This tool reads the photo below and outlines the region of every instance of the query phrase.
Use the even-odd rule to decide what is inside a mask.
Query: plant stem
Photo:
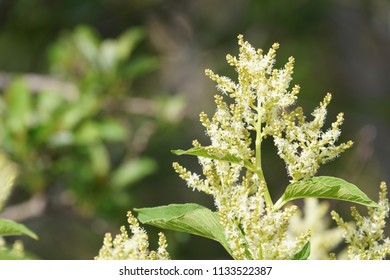
[[[258,102],[258,118],[256,130],[256,138],[255,142],[256,156],[256,172],[258,175],[260,180],[263,184],[265,189],[264,192],[264,196],[266,204],[270,206],[273,206],[273,202],[269,192],[263,172],[262,168],[261,157],[261,150],[262,138],[263,138],[262,134],[262,130],[261,121],[262,117],[259,112],[261,111],[259,110],[261,105],[259,101]]]

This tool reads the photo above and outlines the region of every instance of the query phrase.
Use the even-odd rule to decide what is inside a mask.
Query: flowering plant
[[[195,140],[192,148],[185,150],[174,150],[173,154],[197,156],[203,172],[202,176],[188,170],[177,163],[172,164],[174,169],[190,188],[212,195],[216,208],[216,212],[196,204],[171,205],[152,208],[137,209],[139,221],[162,228],[181,231],[213,239],[221,243],[234,259],[307,259],[311,256],[320,258],[337,256],[328,252],[344,238],[348,244],[348,257],[354,259],[384,259],[390,252],[390,239],[384,239],[383,230],[389,209],[385,184],[382,182],[379,203],[374,202],[356,186],[336,177],[315,176],[320,165],[332,160],[352,145],[352,141],[336,144],[341,132],[340,127],[343,121],[343,113],[339,114],[329,129],[323,130],[327,109],[332,96],[328,93],[312,114],[313,120],[307,121],[301,107],[291,108],[295,103],[300,89],[297,85],[290,89],[294,60],[291,56],[283,69],[274,69],[276,51],[280,45],[276,44],[266,53],[253,47],[240,35],[237,40],[240,48],[238,57],[227,55],[227,62],[234,67],[238,75],[237,82],[206,69],[206,75],[216,82],[221,94],[215,95],[216,112],[211,119],[204,112],[199,115],[211,144],[204,146]],[[261,154],[263,140],[272,137],[279,155],[285,162],[290,180],[282,195],[276,202],[272,200],[263,170]],[[321,221],[330,206],[318,202],[318,198],[342,200],[364,205],[369,209],[369,217],[362,217],[354,207],[351,213],[356,220],[355,224],[345,223],[339,215],[333,211],[332,216],[340,229],[326,229]],[[136,240],[140,230],[134,230],[134,221],[131,217],[133,237],[117,244],[108,236],[97,258],[124,258],[133,256]],[[299,208],[290,202],[305,198],[305,214],[302,219]],[[124,243],[128,244],[126,253],[116,256],[114,252]],[[164,238],[160,245],[165,250],[166,244]],[[224,98],[232,98],[230,106]],[[168,257],[165,252],[161,256]]]

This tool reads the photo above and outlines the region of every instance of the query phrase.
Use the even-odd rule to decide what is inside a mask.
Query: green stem
[[[263,260],[263,251],[262,246],[260,243],[259,250],[258,260]]]
[[[255,150],[256,148],[256,173],[258,174],[260,181],[264,183],[264,188],[265,188],[264,192],[264,196],[266,204],[270,206],[273,206],[273,202],[268,189],[263,172],[262,168],[261,157],[261,147],[263,135],[262,137],[262,131],[261,120],[262,118],[260,114],[258,114],[258,121],[256,131]],[[260,101],[258,104],[258,113],[260,110]]]

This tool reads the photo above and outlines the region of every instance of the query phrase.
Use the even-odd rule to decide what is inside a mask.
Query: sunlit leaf
[[[5,219],[0,219],[0,236],[24,235],[26,235],[34,239],[38,239],[38,236],[32,231],[25,226],[21,224],[15,222],[11,220]]]
[[[191,204],[174,204],[158,207],[134,209],[139,213],[138,218],[140,222],[152,225],[160,228],[184,232],[204,237],[218,241],[229,253],[231,253],[224,234],[224,230],[219,221],[218,213],[214,212],[207,208],[197,204],[189,203]]]
[[[186,150],[182,150],[180,149],[176,150],[172,150],[171,152],[177,155],[191,155],[208,158],[218,160],[226,161],[231,163],[240,164],[244,166],[250,170],[254,170],[253,164],[248,160],[246,159],[242,159],[238,157],[227,152],[221,152],[215,153],[209,150],[211,149],[207,147],[193,147],[193,148]]]
[[[288,185],[283,195],[275,205],[275,209],[279,209],[289,201],[300,198],[305,198],[310,197],[331,199],[347,201],[360,204],[371,207],[377,207],[378,205],[356,186],[341,179],[336,177],[320,176],[292,183],[293,184]]]

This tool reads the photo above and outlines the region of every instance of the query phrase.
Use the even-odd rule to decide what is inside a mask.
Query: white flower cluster
[[[204,178],[187,170],[174,162],[173,167],[191,188],[213,195],[227,239],[236,259],[290,259],[303,248],[309,238],[309,231],[304,231],[292,239],[287,233],[289,220],[297,210],[295,206],[276,211],[271,200],[261,166],[261,143],[267,136],[273,136],[280,155],[285,161],[293,181],[313,176],[319,165],[331,159],[348,147],[351,143],[344,144],[338,147],[333,145],[340,133],[338,127],[342,121],[342,115],[339,115],[337,122],[332,125],[332,130],[324,133],[320,130],[325,122],[326,106],[330,100],[330,94],[313,114],[315,118],[313,122],[305,123],[301,107],[289,114],[285,111],[295,103],[300,86],[295,86],[289,90],[294,61],[291,57],[282,69],[273,69],[278,44],[274,44],[266,55],[262,50],[256,50],[239,35],[238,40],[240,47],[239,57],[228,55],[227,60],[230,65],[234,66],[238,75],[238,83],[233,82],[230,78],[218,75],[207,69],[206,74],[216,82],[220,91],[234,100],[231,105],[226,104],[221,95],[216,95],[215,100],[217,107],[216,112],[211,120],[202,111],[200,119],[212,144],[203,148],[197,141],[193,142],[194,147],[199,149],[204,148],[209,156],[198,156],[203,172]],[[252,130],[256,136],[253,150]],[[307,165],[301,165],[306,160]],[[310,165],[315,161],[316,165]]]
[[[278,154],[286,163],[289,175],[291,176],[293,182],[302,179],[306,179],[314,176],[321,164],[323,164],[335,158],[343,151],[352,145],[352,140],[337,146],[335,144],[339,137],[341,132],[339,128],[343,121],[343,114],[341,113],[337,116],[337,120],[332,124],[332,128],[324,132],[321,130],[324,124],[327,111],[326,108],[331,99],[331,94],[328,93],[318,108],[316,108],[312,114],[314,118],[311,122],[306,122],[301,108],[298,108],[289,114],[285,113],[282,116],[284,123],[284,131],[274,136],[274,142],[278,149]]]
[[[166,249],[167,245],[165,236],[161,233],[159,233],[159,248],[155,251],[151,251],[148,249],[149,245],[148,236],[144,229],[140,227],[138,222],[131,212],[128,212],[128,222],[133,235],[129,237],[124,226],[120,227],[121,234],[119,234],[113,239],[110,233],[106,233],[103,243],[103,245],[99,252],[99,255],[94,258],[97,260],[165,260],[169,259],[169,255]]]
[[[274,211],[272,207],[266,205],[264,197],[264,181],[260,181],[257,174],[247,170],[244,176],[240,177],[243,168],[241,165],[219,160],[214,160],[207,158],[199,157],[206,179],[202,180],[199,175],[190,172],[176,163],[174,163],[174,168],[187,183],[191,187],[209,194],[214,197],[215,204],[218,210],[220,221],[225,230],[225,235],[233,255],[234,259],[290,259],[299,251],[300,251],[309,239],[309,232],[291,238],[287,234],[287,228],[289,224],[289,220],[292,216],[297,211],[297,207],[293,206],[279,211]],[[198,147],[199,143],[193,143]]]
[[[381,189],[379,197],[379,207],[375,208],[368,207],[368,216],[361,216],[355,207],[351,207],[351,214],[355,220],[355,224],[349,223],[345,223],[341,217],[334,211],[331,212],[332,217],[343,231],[343,235],[345,240],[348,245],[348,258],[352,260],[378,260],[385,259],[387,255],[390,255],[390,238],[384,238],[385,219],[389,216],[389,202],[387,198],[387,185],[382,181],[380,188]]]
[[[337,227],[329,228],[331,219],[327,215],[329,212],[329,204],[325,201],[320,202],[317,198],[306,198],[304,201],[304,205],[303,212],[299,210],[295,215],[291,217],[288,232],[291,236],[297,236],[304,230],[309,229],[311,233],[310,244],[311,251],[309,259],[316,260],[326,259],[329,258],[329,253],[339,245],[343,241],[342,230]]]
[[[238,40],[240,48],[238,57],[227,56],[228,63],[235,68],[238,75],[238,83],[233,82],[230,78],[218,75],[207,69],[206,74],[217,83],[217,87],[223,95],[215,95],[216,111],[211,120],[204,111],[200,115],[200,119],[211,142],[209,146],[202,146],[197,140],[193,141],[194,148],[183,152],[197,156],[202,169],[203,176],[189,171],[177,163],[173,163],[173,167],[180,177],[186,181],[189,187],[213,196],[229,249],[234,259],[291,259],[307,257],[307,249],[310,244],[313,259],[331,257],[328,252],[340,243],[343,235],[349,245],[348,254],[351,259],[384,259],[390,252],[390,239],[383,240],[383,229],[389,209],[389,204],[386,198],[386,186],[382,183],[379,208],[369,208],[369,218],[363,217],[353,208],[352,214],[356,221],[356,228],[345,222],[333,211],[332,216],[340,227],[335,229],[329,229],[325,214],[328,210],[327,203],[319,203],[317,199],[306,199],[305,210],[303,216],[296,205],[286,207],[282,210],[273,203],[262,169],[261,154],[262,141],[267,137],[273,137],[279,156],[285,161],[289,176],[293,182],[313,177],[321,165],[333,159],[352,145],[351,141],[339,145],[335,144],[341,133],[339,128],[343,121],[343,114],[339,113],[336,120],[327,131],[322,131],[331,95],[327,94],[319,106],[312,114],[314,120],[307,122],[300,106],[292,111],[289,107],[295,103],[300,86],[295,86],[289,90],[293,69],[294,59],[290,57],[283,69],[273,69],[278,44],[274,44],[266,55],[262,50],[256,50],[239,35]],[[148,250],[148,237],[145,231],[139,227],[138,222],[129,211],[129,223],[133,236],[129,238],[124,226],[114,240],[110,234],[106,235],[103,246],[96,259],[168,259],[165,237],[161,234],[157,252]],[[233,99],[230,104],[224,101],[223,94]]]
[[[263,50],[254,48],[247,42],[245,42],[241,34],[238,38],[238,42],[240,46],[240,52],[238,58],[227,54],[227,62],[236,69],[238,76],[238,84],[234,83],[230,78],[218,75],[207,69],[206,74],[219,85],[216,86],[223,93],[235,99],[235,105],[240,108],[241,112],[240,118],[244,124],[239,128],[249,130],[255,130],[261,134],[261,138],[271,135],[280,130],[280,111],[284,108],[288,107],[294,104],[297,95],[299,91],[299,86],[295,85],[290,92],[289,87],[292,77],[294,60],[291,56],[288,62],[283,69],[273,69],[275,62],[276,50],[280,47],[276,42],[267,54],[263,54]]]

